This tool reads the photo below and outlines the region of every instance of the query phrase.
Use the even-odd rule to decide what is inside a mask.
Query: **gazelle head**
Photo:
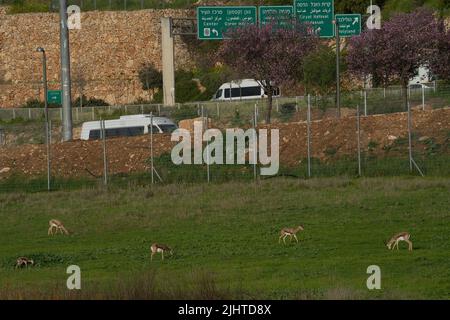
[[[34,265],[34,260],[33,259],[29,259],[29,263],[32,265]]]
[[[383,241],[385,245],[386,245],[389,250],[391,249],[393,242],[391,241],[388,242],[385,240]]]
[[[305,228],[301,225],[300,225],[296,228],[299,230],[303,231],[304,229]]]

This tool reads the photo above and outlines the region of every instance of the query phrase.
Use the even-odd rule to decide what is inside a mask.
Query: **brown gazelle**
[[[301,230],[302,232],[304,229],[302,225],[297,226],[299,227],[293,228],[283,228],[280,233],[279,242],[280,244],[282,238],[284,243],[285,243],[285,239],[288,235],[289,236],[291,241],[292,241],[292,237],[294,237],[298,244],[298,240],[296,236],[296,233]]]
[[[23,266],[28,267],[28,265],[34,265],[34,261],[31,259],[24,257],[19,257],[16,262],[16,268],[23,267]]]
[[[52,234],[53,236],[53,231],[54,227],[56,230],[55,234],[57,234],[59,229],[62,235],[64,231],[65,234],[69,234],[69,233],[60,220],[53,219],[49,221],[49,226],[50,226],[48,230],[48,235]]]
[[[164,259],[164,252],[170,252],[171,255],[173,255],[172,250],[171,248],[167,246],[168,245],[154,243],[151,247],[151,262],[155,253],[161,253],[162,259],[163,261]]]
[[[408,250],[411,251],[412,249],[412,242],[408,239],[410,239],[410,234],[407,232],[402,232],[395,235],[391,238],[387,244],[386,244],[389,250],[394,249],[396,246],[398,251],[398,248],[399,250],[398,244],[400,241],[404,241],[408,243]]]

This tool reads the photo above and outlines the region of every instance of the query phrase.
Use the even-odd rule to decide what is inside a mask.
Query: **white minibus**
[[[105,120],[105,137],[134,136],[146,134],[150,132],[151,116],[144,114],[140,114],[138,115],[132,115],[122,116],[118,119],[110,120]],[[91,121],[83,123],[80,138],[82,140],[92,140],[101,138],[101,130],[100,121]],[[163,117],[153,117],[153,133],[169,133],[177,129],[176,124],[170,119]]]
[[[212,99],[214,101],[244,100],[255,99],[259,99],[267,96],[263,88],[257,80],[251,79],[245,79],[241,80],[237,80],[225,83],[221,85],[214,95]],[[273,97],[280,97],[280,91],[278,87],[274,87]]]

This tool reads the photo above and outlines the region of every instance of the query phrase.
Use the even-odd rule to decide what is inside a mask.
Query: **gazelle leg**
[[[279,238],[279,243],[281,243],[281,239],[283,236],[282,234]]]
[[[408,249],[410,251],[412,251],[412,242],[409,240],[407,240],[409,246]]]
[[[52,226],[50,226],[48,230],[48,235],[50,235],[52,230]]]
[[[162,260],[164,260],[164,251],[160,252],[162,253]]]
[[[297,243],[299,242],[295,234],[293,235]]]
[[[283,238],[283,243],[286,244],[285,239],[287,236],[286,234]]]
[[[151,255],[151,262],[153,260],[154,252],[152,252]]]

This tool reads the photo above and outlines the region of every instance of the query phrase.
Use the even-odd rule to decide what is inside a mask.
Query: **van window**
[[[131,127],[113,128],[109,128],[105,130],[106,137],[130,136],[135,136],[144,134],[144,126],[140,126],[136,127]],[[101,131],[100,129],[96,129],[94,130],[90,130],[89,135],[89,139],[91,140],[100,139],[101,137]]]
[[[261,87],[257,86],[252,86],[254,87],[243,87],[242,90],[242,96],[260,96],[261,94]]]
[[[242,97],[257,96],[257,97],[261,96],[261,87],[257,86],[256,86],[251,87],[231,88],[231,93],[232,97]],[[225,89],[225,98],[230,98],[230,89]]]
[[[217,99],[221,97],[222,95],[222,89],[219,89],[216,93],[215,98]]]
[[[164,133],[170,133],[177,129],[177,127],[175,125],[171,124],[162,124],[158,125],[161,129],[163,132]]]
[[[96,130],[90,130],[89,133],[89,139],[92,140],[99,139],[100,137],[100,130],[98,129],[94,129]]]

